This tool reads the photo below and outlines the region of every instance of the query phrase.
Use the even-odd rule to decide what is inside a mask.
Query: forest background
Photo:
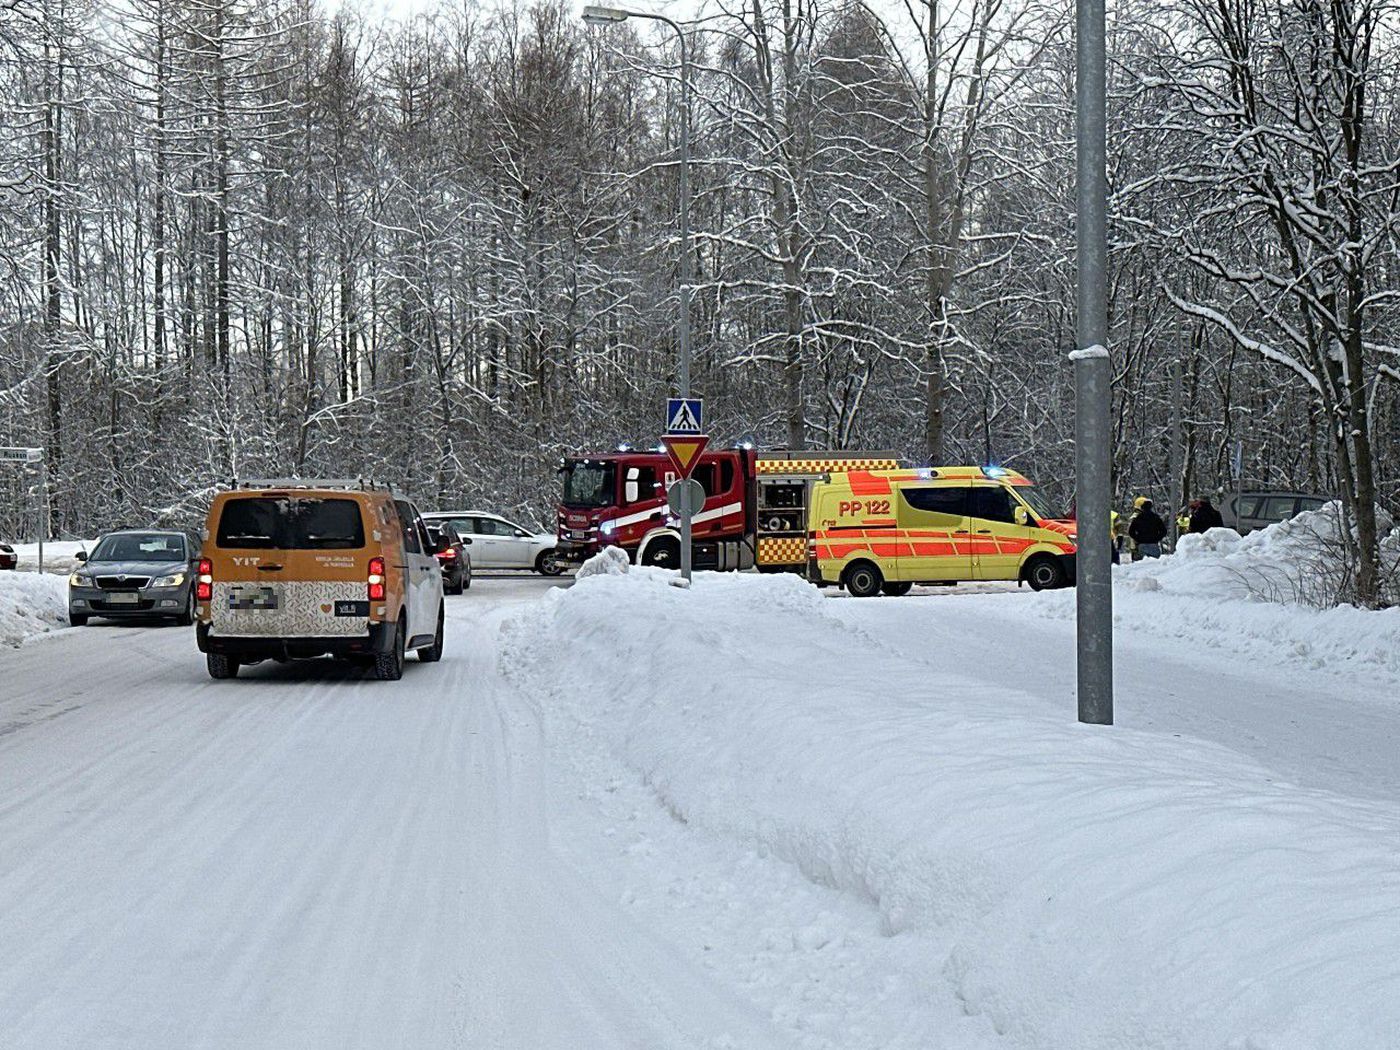
[[[654,441],[676,364],[678,73],[675,37],[647,22],[591,30],[570,5],[444,3],[394,19],[307,0],[0,0],[0,444],[46,447],[46,471],[0,467],[0,537],[32,536],[45,485],[56,535],[86,535],[118,523],[193,524],[213,488],[237,476],[371,474],[395,478],[425,505],[484,505],[551,525],[561,455]],[[727,0],[704,7],[688,29],[693,55],[694,381],[716,442],[751,441],[760,447],[893,449],[917,463],[998,462],[1027,471],[1067,506],[1073,487],[1073,5],[1032,0],[910,0],[870,7],[848,0]],[[1229,488],[1237,441],[1247,486],[1301,488],[1343,498],[1362,570],[1400,497],[1400,49],[1392,3],[1355,0],[1123,0],[1110,6],[1109,158],[1115,487],[1120,502],[1142,492],[1170,504]]]

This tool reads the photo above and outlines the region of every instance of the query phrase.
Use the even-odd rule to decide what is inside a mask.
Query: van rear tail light
[[[195,596],[197,601],[207,602],[212,600],[212,585],[213,581],[212,570],[212,560],[205,558],[201,558],[198,563],[198,573]]]
[[[367,583],[367,594],[370,601],[383,601],[386,595],[385,576],[385,564],[383,558],[375,557],[369,560]]]

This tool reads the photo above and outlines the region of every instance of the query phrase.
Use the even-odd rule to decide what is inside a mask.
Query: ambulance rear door
[[[901,540],[898,562],[898,579],[916,582],[969,580],[973,578],[968,512],[969,487],[905,484],[897,487],[895,499]]]

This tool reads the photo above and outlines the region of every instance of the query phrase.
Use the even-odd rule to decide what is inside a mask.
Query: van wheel
[[[669,569],[678,568],[680,561],[680,549],[679,542],[671,538],[662,538],[648,545],[641,560],[642,565]]]
[[[1023,576],[1034,591],[1058,588],[1065,583],[1065,574],[1059,563],[1054,558],[1044,555],[1040,555],[1031,559],[1023,571]]]
[[[871,563],[861,561],[848,566],[843,575],[843,582],[848,592],[855,597],[869,597],[879,593],[885,581],[879,569]]]
[[[906,595],[912,590],[913,582],[903,581],[901,582],[887,582],[882,585],[881,590],[884,595],[893,597],[897,597]]]
[[[69,622],[71,627],[82,627],[87,625],[89,618],[89,614],[77,613],[69,613]]]
[[[439,661],[442,657],[444,637],[444,615],[442,607],[440,606],[434,642],[431,646],[417,650],[419,662],[431,663]]]
[[[405,621],[401,616],[396,625],[395,636],[390,652],[375,654],[374,678],[384,681],[396,681],[402,678],[405,663],[406,629]]]
[[[232,679],[237,676],[241,663],[226,654],[210,652],[206,654],[207,669],[211,678],[218,680]]]
[[[551,549],[541,552],[536,560],[535,567],[536,571],[545,576],[558,576],[564,571],[564,565],[557,556],[557,552]]]

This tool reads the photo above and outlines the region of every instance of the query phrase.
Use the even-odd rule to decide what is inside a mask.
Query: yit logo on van
[[[234,556],[232,559],[235,565],[244,566],[254,566],[260,563],[261,559],[260,556]]]

